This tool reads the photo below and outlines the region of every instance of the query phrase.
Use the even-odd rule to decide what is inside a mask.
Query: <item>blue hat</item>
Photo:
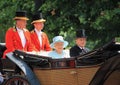
[[[53,38],[53,43],[50,44],[51,48],[54,48],[54,44],[57,42],[63,42],[64,43],[63,48],[67,47],[68,43],[68,42],[64,40],[62,36],[57,36]]]

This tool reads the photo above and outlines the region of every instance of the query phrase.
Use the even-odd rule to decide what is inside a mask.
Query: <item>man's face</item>
[[[16,26],[21,29],[26,28],[27,21],[25,20],[16,20]]]
[[[86,38],[76,38],[76,44],[81,47],[85,47],[86,43]]]
[[[36,22],[35,21],[34,26],[37,30],[42,30],[44,26],[44,23],[42,22]]]

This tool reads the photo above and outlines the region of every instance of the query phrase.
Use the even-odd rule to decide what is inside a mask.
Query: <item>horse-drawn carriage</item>
[[[115,38],[110,42],[103,46],[99,48],[77,57],[73,58],[53,59],[49,57],[45,56],[38,55],[27,53],[17,50],[13,52],[7,54],[7,59],[2,59],[3,68],[2,70],[4,74],[5,78],[5,83],[4,81],[3,85],[120,85],[120,43],[118,43],[119,39],[120,38]],[[14,71],[14,70],[16,67],[17,65],[21,70],[21,72],[19,74]],[[3,45],[1,45],[1,49],[5,48],[5,46]],[[3,51],[4,50],[1,50],[1,56],[3,52]]]

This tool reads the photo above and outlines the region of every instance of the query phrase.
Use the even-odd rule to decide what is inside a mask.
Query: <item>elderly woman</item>
[[[52,46],[50,47],[54,49],[54,50],[48,53],[48,56],[52,57],[54,59],[62,58],[66,58],[71,57],[69,55],[69,51],[63,49],[66,47],[67,47],[68,43],[68,42],[64,40],[62,36],[55,36],[53,39],[53,44],[52,42],[50,46]]]

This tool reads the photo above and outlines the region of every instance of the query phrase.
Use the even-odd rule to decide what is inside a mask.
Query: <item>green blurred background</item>
[[[0,0],[0,41],[1,43],[5,42],[5,34],[7,30],[10,27],[14,26],[15,22],[13,19],[15,16],[15,12],[18,10],[23,10],[27,11],[28,18],[30,19],[28,22],[27,27],[30,31],[32,28],[31,22],[32,16],[33,14],[39,11],[42,11],[43,14],[45,19],[48,21],[46,23],[45,21],[45,26],[43,30],[45,32],[46,32],[49,38],[50,42],[52,42],[52,38],[57,35],[62,35],[69,43],[69,44],[68,48],[74,45],[75,43],[74,41],[75,37],[75,33],[76,29],[84,29],[86,30],[87,40],[87,47],[91,49],[92,50],[97,48],[105,44],[111,40],[115,37],[119,37],[120,35],[120,1],[118,0]]]

